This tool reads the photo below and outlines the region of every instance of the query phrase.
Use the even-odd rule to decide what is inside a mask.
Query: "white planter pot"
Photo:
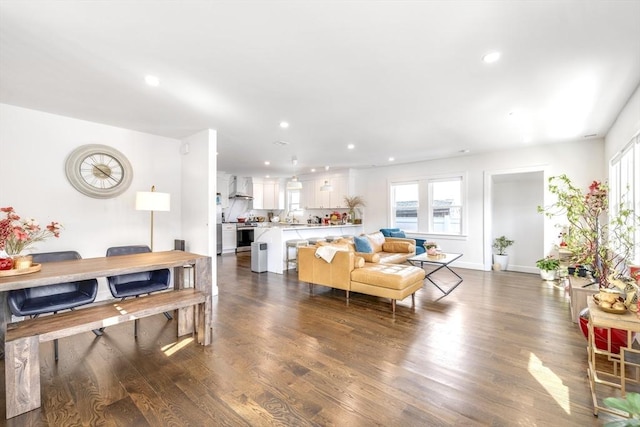
[[[540,270],[540,275],[543,280],[548,281],[554,281],[556,278],[557,274],[557,270]]]
[[[494,265],[497,264],[499,265],[499,270],[507,270],[508,264],[508,255],[501,255],[495,254],[493,255]],[[494,266],[494,270],[498,270],[495,268]]]

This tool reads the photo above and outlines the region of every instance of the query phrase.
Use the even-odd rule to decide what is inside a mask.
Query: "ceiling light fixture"
[[[395,158],[393,157],[389,157],[388,161],[391,162],[395,161]]]
[[[145,76],[145,82],[150,86],[156,87],[159,86],[160,81],[159,81],[158,77],[152,75],[149,75]]]
[[[264,164],[268,166],[269,164],[270,166],[270,161],[265,161]]]
[[[496,51],[485,54],[482,58],[483,62],[487,63],[487,64],[496,62],[500,59],[501,55],[501,53]]]
[[[296,176],[294,175],[291,180],[287,184],[287,190],[298,190],[302,189],[302,183],[299,181],[298,181]]]
[[[333,187],[329,182],[328,180],[325,180],[323,185],[320,187],[320,191],[325,192],[329,191],[333,191]]]
[[[298,180],[296,175],[293,175],[292,180],[288,181],[286,186],[287,190],[298,190],[302,189],[302,183]],[[291,161],[294,167],[298,164],[298,160],[296,155],[292,156]],[[295,172],[295,167],[294,169],[294,174]]]
[[[331,168],[328,166],[326,166],[324,167],[325,171],[327,171]]]
[[[283,122],[279,122],[281,123],[279,124],[281,128],[285,128],[285,129],[289,127],[289,123],[285,121],[281,121]]]
[[[350,151],[351,150],[355,148],[355,145],[353,144],[348,144],[347,147]]]

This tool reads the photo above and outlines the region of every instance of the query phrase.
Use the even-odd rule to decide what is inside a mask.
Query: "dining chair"
[[[97,279],[88,279],[80,281],[61,283],[31,288],[10,291],[8,295],[8,304],[13,315],[34,318],[42,314],[53,313],[68,309],[72,310],[76,307],[92,303],[96,298],[98,287]],[[32,254],[34,263],[42,263],[64,261],[82,259],[77,251],[61,251],[57,252],[39,253]],[[57,338],[54,342],[54,350],[55,360],[58,361],[58,342]],[[96,335],[101,335],[100,330],[93,330]]]
[[[168,289],[170,284],[170,269],[161,269],[159,270],[140,272],[107,277],[107,280],[111,294],[116,298],[124,299],[130,297],[136,297]],[[150,248],[145,245],[131,245],[107,248],[106,257],[118,256],[151,252]],[[138,327],[138,318],[134,322],[134,336],[137,337]],[[164,312],[165,317],[169,320],[173,318],[170,313]]]

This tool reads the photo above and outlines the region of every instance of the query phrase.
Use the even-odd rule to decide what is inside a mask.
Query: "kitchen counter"
[[[267,271],[279,274],[283,274],[286,255],[286,241],[294,239],[306,239],[314,237],[341,236],[346,235],[360,235],[363,231],[363,224],[357,224],[336,225],[298,224],[278,224],[266,223],[262,226],[260,222],[254,232],[254,242],[267,243]]]

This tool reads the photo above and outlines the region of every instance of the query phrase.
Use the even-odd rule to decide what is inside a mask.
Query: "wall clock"
[[[121,152],[109,146],[97,144],[87,144],[79,147],[70,153],[66,160],[65,167],[66,176],[72,186],[85,195],[95,198],[110,198],[118,196],[128,189],[132,181],[133,175],[133,170],[129,161]]]

